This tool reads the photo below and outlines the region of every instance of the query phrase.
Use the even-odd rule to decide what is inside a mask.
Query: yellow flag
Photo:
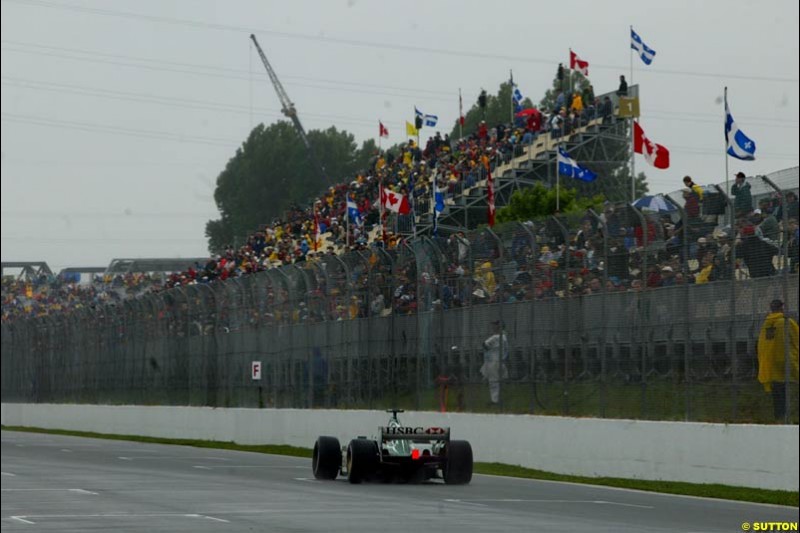
[[[416,127],[411,123],[407,121],[406,122],[406,131],[408,136],[416,136],[418,135],[418,131]]]

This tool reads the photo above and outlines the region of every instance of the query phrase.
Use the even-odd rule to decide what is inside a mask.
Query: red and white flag
[[[412,211],[407,197],[404,195],[381,187],[380,193],[381,199],[381,203],[386,210],[401,214],[408,214]]]
[[[570,50],[570,69],[580,71],[584,76],[588,76],[589,61],[581,60],[574,51]]]
[[[465,117],[463,111],[463,103],[462,98],[461,91],[459,88],[459,122],[461,126],[464,126],[465,122]]]
[[[647,138],[644,133],[638,122],[634,121],[634,151],[644,156],[645,160],[653,166],[660,169],[668,169],[670,162],[668,149],[662,145],[654,143]]]
[[[381,123],[383,122],[379,122],[379,137],[384,137],[388,138],[389,134],[389,132],[387,128]]]

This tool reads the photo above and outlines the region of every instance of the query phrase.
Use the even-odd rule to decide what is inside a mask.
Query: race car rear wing
[[[381,441],[394,440],[434,441],[450,440],[450,428],[432,427],[404,427],[380,426]]]

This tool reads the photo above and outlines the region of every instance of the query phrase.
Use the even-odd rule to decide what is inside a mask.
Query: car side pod
[[[347,467],[347,478],[350,483],[357,484],[371,477],[376,474],[379,466],[379,449],[377,443],[372,440],[359,438],[351,440],[348,446],[346,455]]]
[[[443,469],[443,478],[446,484],[466,484],[470,483],[473,472],[473,454],[471,446],[468,441],[458,440],[450,440],[445,447],[445,463]]]
[[[317,440],[313,449],[312,462],[313,473],[315,478],[321,480],[335,480],[339,474],[341,467],[342,458],[340,445],[337,438],[328,436],[320,436]]]

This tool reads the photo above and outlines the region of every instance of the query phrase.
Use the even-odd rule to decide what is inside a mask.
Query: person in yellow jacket
[[[570,108],[574,112],[579,115],[582,113],[584,106],[581,95],[576,92],[573,97]]]
[[[704,191],[702,187],[694,182],[692,178],[688,175],[683,178],[683,182],[686,188],[690,189],[698,196],[698,200],[701,201],[703,200]]]
[[[764,387],[766,392],[771,392],[773,400],[774,415],[777,420],[785,420],[786,390],[785,346],[784,329],[787,322],[789,326],[789,351],[790,355],[789,366],[789,381],[798,382],[798,324],[795,320],[785,317],[783,310],[783,302],[777,298],[771,302],[770,307],[771,311],[767,316],[760,331],[757,347],[757,353],[759,365],[758,380]]]

